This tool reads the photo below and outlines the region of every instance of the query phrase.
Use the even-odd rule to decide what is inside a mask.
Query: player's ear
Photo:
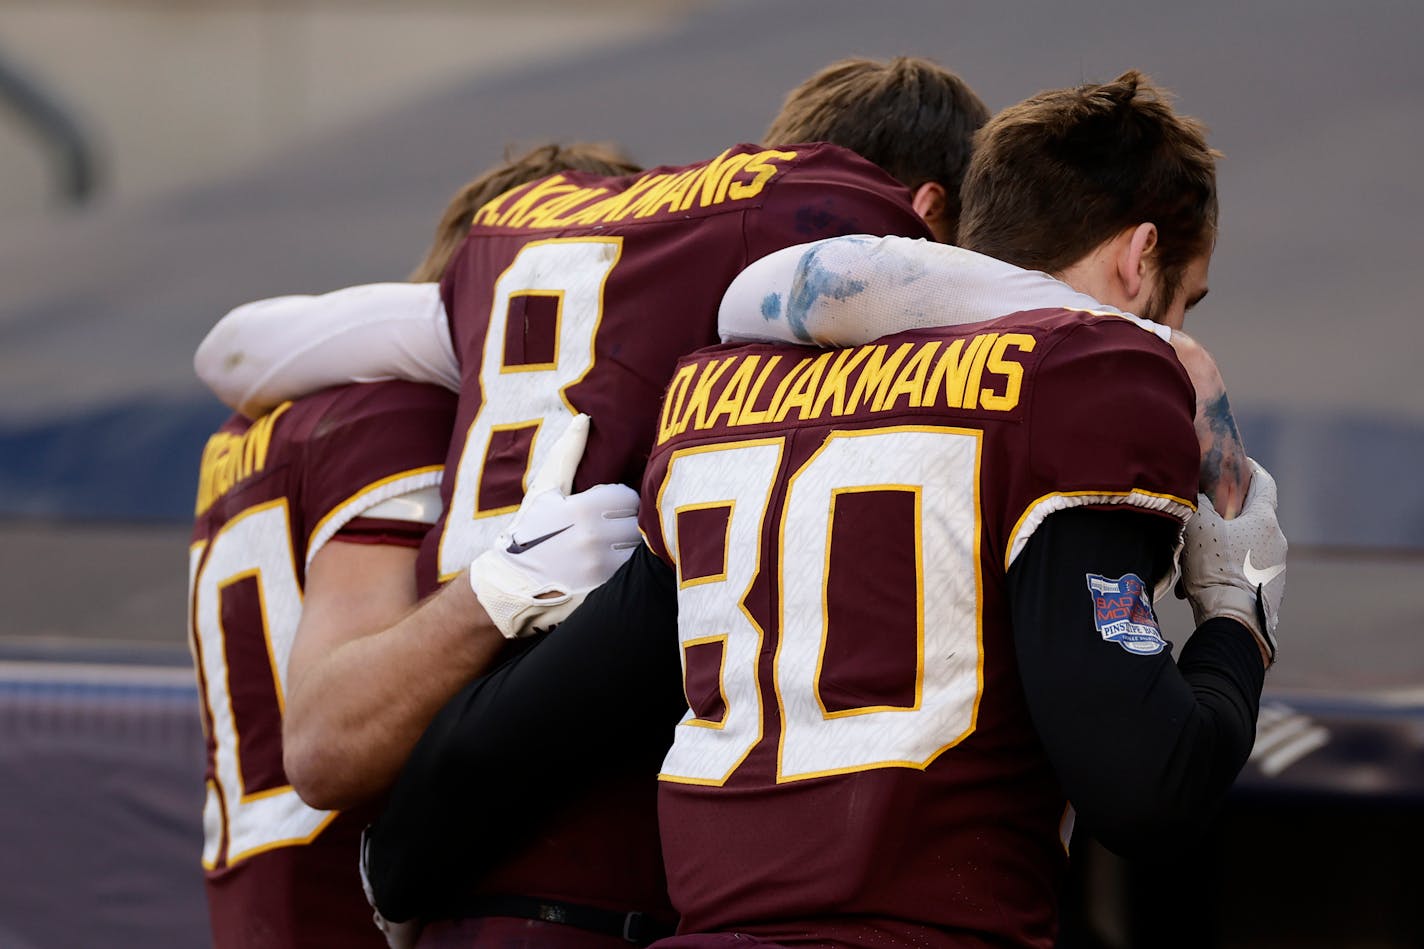
[[[1151,254],[1155,249],[1157,241],[1157,229],[1154,223],[1144,222],[1124,233],[1116,257],[1117,275],[1128,298],[1135,300],[1142,291],[1144,278]]]
[[[955,222],[949,219],[946,187],[937,182],[931,181],[922,184],[914,190],[912,197],[912,208],[926,223],[939,242],[948,243],[953,241]]]

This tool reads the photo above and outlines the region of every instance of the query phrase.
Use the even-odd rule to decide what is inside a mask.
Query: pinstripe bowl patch
[[[1142,655],[1156,655],[1168,647],[1152,609],[1150,591],[1137,575],[1130,573],[1118,578],[1111,578],[1093,574],[1086,574],[1087,585],[1092,595],[1094,622],[1104,641],[1115,642],[1131,653]]]

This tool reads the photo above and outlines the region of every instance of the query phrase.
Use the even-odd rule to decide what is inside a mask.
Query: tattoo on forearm
[[[1223,513],[1229,508],[1233,514],[1243,500],[1232,488],[1242,483],[1247,469],[1246,452],[1226,395],[1222,393],[1199,401],[1196,420],[1196,424],[1201,450],[1200,478],[1202,490]],[[1228,493],[1228,497],[1217,497],[1224,487]]]

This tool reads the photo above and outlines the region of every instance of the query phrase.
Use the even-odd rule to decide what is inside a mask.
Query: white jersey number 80
[[[905,426],[835,433],[788,479],[775,548],[779,557],[779,639],[773,664],[774,696],[759,687],[756,672],[765,634],[742,603],[755,580],[783,446],[781,438],[691,448],[673,454],[658,505],[662,534],[674,559],[678,559],[677,513],[720,505],[728,509],[725,571],[710,578],[679,584],[679,635],[685,649],[717,640],[722,644],[721,690],[726,710],[717,724],[700,721],[690,711],[678,728],[661,776],[664,781],[721,786],[761,740],[762,702],[775,702],[781,725],[776,772],[778,783],[881,767],[923,768],[973,731],[982,685],[978,498],[979,433],[969,430]],[[905,491],[915,496],[914,535],[902,538],[917,560],[918,589],[902,593],[916,598],[915,702],[902,707],[876,706],[828,713],[820,694],[827,629],[826,595],[831,542],[830,517],[839,493],[871,490]]]

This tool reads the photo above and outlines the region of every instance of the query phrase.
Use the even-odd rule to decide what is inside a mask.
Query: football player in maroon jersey
[[[254,421],[235,416],[211,437],[203,454],[190,565],[190,628],[207,738],[207,785],[203,852],[214,944],[225,947],[381,946],[356,871],[359,831],[371,814],[318,809],[298,798],[299,772],[312,770],[309,757],[340,750],[314,747],[289,729],[293,717],[320,715],[323,679],[341,675],[340,659],[363,649],[362,635],[396,624],[416,601],[414,565],[418,544],[440,512],[439,485],[456,405],[454,395],[438,387],[390,382],[332,389],[276,408]],[[420,271],[440,272],[453,249],[450,220],[462,234],[475,207],[516,183],[576,166],[619,172],[632,167],[602,146],[548,146],[497,166],[460,190]],[[439,651],[453,690],[485,666],[505,640],[477,608],[427,629],[420,647]],[[414,738],[439,705],[420,690],[405,689],[377,699],[407,706]],[[372,688],[358,673],[340,680],[341,688]]]
[[[447,650],[459,653],[465,645],[462,634],[468,615],[482,615],[472,598],[440,605],[443,612],[427,614],[429,629],[417,621],[371,626],[334,613],[318,635],[305,636],[295,656],[284,724],[285,758],[295,788],[305,801],[319,807],[340,808],[367,803],[389,785],[403,761],[405,752],[449,694],[483,668],[488,655],[476,666],[448,661]],[[428,252],[412,274],[412,281],[443,275],[463,239],[475,211],[487,201],[519,185],[566,171],[615,176],[638,171],[637,166],[610,145],[580,143],[538,146],[494,166],[462,187],[447,205]],[[411,650],[432,656],[422,667],[422,687],[414,689],[400,676],[374,677],[369,670],[397,663]],[[363,701],[383,710],[379,720],[353,713],[351,704],[340,700],[357,678],[364,682]],[[384,305],[386,294],[404,295],[413,284],[378,286],[360,305],[369,313]],[[431,507],[438,521],[440,504]],[[360,759],[360,768],[350,766],[353,759]],[[362,316],[348,313],[353,322]],[[382,629],[386,635],[368,635]]]
[[[440,615],[484,581],[464,568],[505,528],[532,471],[577,410],[596,416],[576,486],[608,481],[639,484],[653,436],[657,402],[679,355],[716,341],[716,306],[729,281],[750,261],[781,247],[822,236],[861,232],[950,236],[956,224],[956,196],[974,131],[988,111],[960,79],[926,61],[902,58],[885,63],[856,60],[835,65],[793,91],[772,131],[789,144],[735,145],[709,161],[618,178],[565,174],[508,193],[484,206],[441,283],[439,299],[415,306],[426,344],[401,349],[425,378],[460,378],[460,401],[444,486],[445,524],[430,535],[419,560],[422,593],[459,576],[410,619]],[[427,866],[411,900],[386,903],[389,917],[435,916],[425,942],[526,938],[529,945],[617,945],[666,901],[655,824],[654,760],[592,788],[582,806],[549,813],[537,845],[518,849],[479,879],[461,879],[458,852],[450,854],[451,873]],[[412,741],[379,727],[387,709],[356,689],[331,699],[381,750],[355,750],[328,771],[335,794],[362,792],[371,785],[364,762],[405,755]],[[267,306],[265,347],[301,353],[304,372],[320,357],[308,337],[296,346],[282,331],[310,332],[313,322]],[[412,650],[402,660],[366,671],[408,687],[437,656]],[[269,386],[274,374],[259,359],[228,360],[205,342],[204,365],[260,370]],[[350,362],[333,378],[317,367],[295,391],[369,371]],[[236,402],[250,408],[263,397],[238,380]],[[351,323],[334,317],[345,345]],[[399,374],[410,366],[385,366],[375,371]],[[473,922],[441,922],[440,917],[478,918]]]
[[[393,383],[335,389],[278,408],[254,422],[235,416],[211,437],[204,452],[190,564],[190,623],[207,739],[207,780],[203,857],[214,943],[217,947],[380,946],[351,861],[364,816],[312,808],[299,799],[284,770],[281,735],[284,703],[291,692],[290,662],[303,630],[304,591],[308,626],[325,613],[347,622],[354,633],[396,622],[415,600],[413,561],[416,547],[438,511],[438,483],[455,400],[437,387]],[[455,666],[479,648],[482,638],[468,630],[450,661]]]
[[[1024,309],[1010,296],[1000,319],[895,334],[855,348],[819,351],[749,343],[712,348],[682,360],[663,404],[643,492],[644,547],[547,639],[472,686],[442,710],[416,749],[367,845],[377,894],[401,895],[388,869],[409,870],[431,828],[459,829],[458,808],[505,819],[485,822],[480,844],[496,847],[527,806],[545,807],[558,781],[601,773],[639,742],[654,750],[675,735],[661,769],[660,815],[669,883],[683,931],[666,946],[1052,946],[1070,810],[1107,845],[1124,853],[1158,852],[1198,835],[1248,756],[1283,583],[1285,541],[1276,522],[1274,482],[1258,465],[1240,517],[1223,521],[1200,494],[1192,385],[1169,344],[1131,311],[1176,324],[1203,293],[1216,224],[1215,164],[1199,124],[1176,115],[1146,78],[1134,72],[1107,83],[1043,93],[998,115],[984,130],[967,180],[961,240],[972,249],[1046,272],[1121,313],[1070,303]],[[1176,663],[1152,609],[1152,588],[1169,575],[1184,526],[1183,577],[1198,625]]]

